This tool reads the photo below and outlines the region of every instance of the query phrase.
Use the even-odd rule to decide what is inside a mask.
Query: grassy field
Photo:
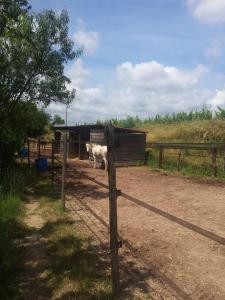
[[[23,198],[23,194],[25,191],[24,187],[29,180],[29,175],[23,167],[14,166],[4,173],[4,177],[1,181],[0,192],[0,264],[0,291],[1,299],[16,299],[16,295],[18,294],[18,289],[16,285],[16,275],[20,270],[20,261],[22,253],[22,249],[19,241],[27,234],[28,230],[23,221],[25,213]]]
[[[180,112],[172,114],[159,115],[142,119],[137,116],[128,116],[124,119],[118,119],[116,118],[108,120],[98,120],[96,124],[103,124],[110,123],[114,125],[130,128],[142,129],[148,132],[147,137],[147,142],[167,142],[171,143],[175,142],[194,143],[225,143],[225,110],[219,106],[214,112],[204,106],[201,110],[195,110],[188,112]],[[166,150],[164,153],[164,157],[163,168],[172,172],[177,170],[177,160],[180,153],[181,157],[181,172],[188,175],[211,176],[211,152],[191,150],[181,152],[179,151]],[[225,153],[219,152],[217,156],[218,177],[224,178],[224,161]],[[151,167],[158,167],[158,150],[150,150],[148,165]]]
[[[225,142],[225,121],[221,120],[205,120],[201,121],[196,121],[168,124],[146,124],[141,128],[148,131],[147,138],[147,142],[194,142],[198,143],[202,142],[206,143],[219,142]],[[179,154],[181,153],[181,167],[180,172],[185,175],[204,176],[211,176],[211,154],[209,151],[199,150],[177,150],[168,150],[164,150],[163,169],[174,172],[177,171],[177,162]],[[225,153],[221,150],[217,156],[217,165],[218,177],[225,178],[224,167],[224,159]],[[158,150],[152,150],[151,148],[148,161],[148,165],[152,167],[158,167]]]
[[[219,143],[225,142],[225,120],[204,120],[200,121],[185,121],[177,123],[167,124],[144,124],[140,127],[148,131],[147,141],[152,142],[194,142],[198,143],[203,142],[207,143],[216,142],[221,142]]]

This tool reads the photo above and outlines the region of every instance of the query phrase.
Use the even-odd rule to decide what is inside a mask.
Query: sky
[[[69,34],[75,45],[75,49],[79,47],[84,47],[84,53],[76,60],[65,66],[65,72],[71,81],[69,88],[76,88],[76,97],[68,110],[68,124],[95,122],[97,119],[124,118],[128,115],[146,117],[181,111],[188,111],[205,107],[215,110],[218,106],[225,107],[225,0],[63,0],[31,0],[32,10],[37,11],[45,9],[52,9],[58,12],[65,8],[68,12],[70,17]],[[53,103],[48,108],[48,112],[59,115],[65,118],[65,106]]]

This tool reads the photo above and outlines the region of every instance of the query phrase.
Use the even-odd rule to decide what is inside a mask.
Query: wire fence
[[[35,162],[35,160],[44,157],[50,160],[50,166],[52,185],[61,186],[61,192],[57,189],[56,194],[61,193],[62,205],[66,207],[76,214],[85,224],[88,229],[105,249],[111,253],[111,265],[113,269],[118,253],[118,249],[123,246],[127,248],[132,256],[139,261],[142,267],[146,268],[156,276],[165,282],[181,297],[185,299],[191,299],[191,297],[169,278],[158,270],[148,259],[142,256],[140,252],[136,249],[118,233],[117,226],[117,221],[112,229],[112,222],[117,220],[117,197],[122,197],[140,207],[152,212],[161,217],[182,227],[221,245],[225,246],[225,238],[194,224],[149,204],[144,201],[117,189],[115,173],[112,176],[111,172],[115,166],[115,161],[113,161],[113,156],[109,156],[109,167],[111,161],[111,166],[108,172],[109,179],[107,184],[79,171],[78,168],[71,164],[67,161],[66,138],[64,141],[57,144],[58,148],[62,150],[57,154],[55,153],[56,145],[55,141],[48,143],[42,148],[39,141],[28,146],[29,151],[28,158],[30,164],[33,157]],[[79,199],[79,195],[80,191],[77,191],[73,194],[67,192],[67,181],[73,176],[77,176],[77,180],[89,180],[102,188],[106,189],[109,196],[109,203],[113,206],[109,212],[109,223],[107,220],[107,216],[103,219],[86,204]],[[119,270],[112,269],[112,279],[114,295],[118,294],[119,274]],[[214,148],[210,148],[212,162],[212,168],[215,168],[216,159],[218,158],[218,153]],[[173,150],[169,149],[167,155],[175,156],[177,155],[181,164],[181,157],[182,153],[180,149]],[[159,165],[163,160],[163,151],[167,151],[169,148],[159,148]],[[109,230],[110,234],[102,233],[99,223]],[[198,154],[192,156],[204,158],[208,156],[200,154]],[[113,146],[109,144],[108,151],[114,151]],[[197,151],[210,151],[207,149],[194,149]],[[130,273],[129,268],[126,272]],[[120,262],[116,261],[116,265]]]

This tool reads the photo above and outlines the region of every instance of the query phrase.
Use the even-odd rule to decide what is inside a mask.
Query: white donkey
[[[86,145],[86,149],[88,153],[92,152],[94,161],[94,168],[96,168],[97,162],[97,158],[101,157],[103,159],[105,166],[105,170],[106,172],[108,168],[107,155],[107,146],[103,146],[94,144],[87,143]]]

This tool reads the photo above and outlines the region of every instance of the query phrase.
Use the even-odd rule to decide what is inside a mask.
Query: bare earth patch
[[[30,200],[25,204],[26,212],[26,217],[24,221],[28,229],[26,237],[21,241],[22,245],[23,258],[21,263],[22,267],[17,283],[19,290],[18,299],[53,300],[65,300],[74,299],[81,300],[85,299],[90,300],[94,299],[111,300],[111,293],[109,261],[107,252],[94,241],[80,219],[75,216],[72,219],[67,212],[63,212],[58,199],[45,196]]]
[[[25,204],[26,212],[25,224],[28,226],[30,234],[24,238],[22,246],[23,246],[23,269],[19,276],[19,280],[20,294],[22,299],[37,299],[39,300],[50,299],[51,293],[50,289],[47,287],[46,276],[45,272],[47,268],[46,246],[46,239],[40,234],[40,230],[44,224],[44,220],[40,213],[39,209],[39,205],[37,200],[31,200]]]
[[[136,286],[142,294],[138,297],[137,291],[132,294],[135,296],[127,299],[174,299],[225,299],[225,246],[200,234],[172,221],[126,199],[118,197],[118,214],[119,232],[124,242],[124,247],[120,250],[122,265],[127,266],[136,277]],[[148,204],[177,217],[190,224],[194,224],[223,238],[225,237],[225,184],[214,180],[200,179],[194,179],[152,171],[144,167],[137,167],[133,168],[117,168],[117,175],[118,189]],[[90,216],[86,219],[99,236],[100,235],[108,242],[108,205],[107,190],[86,179],[72,171],[68,180],[68,206],[77,207],[81,206]],[[103,170],[90,168],[81,163],[77,164],[72,164],[78,171],[90,176],[103,183],[107,184],[107,175]],[[141,285],[137,284],[139,279]],[[89,221],[93,217],[93,222]]]

